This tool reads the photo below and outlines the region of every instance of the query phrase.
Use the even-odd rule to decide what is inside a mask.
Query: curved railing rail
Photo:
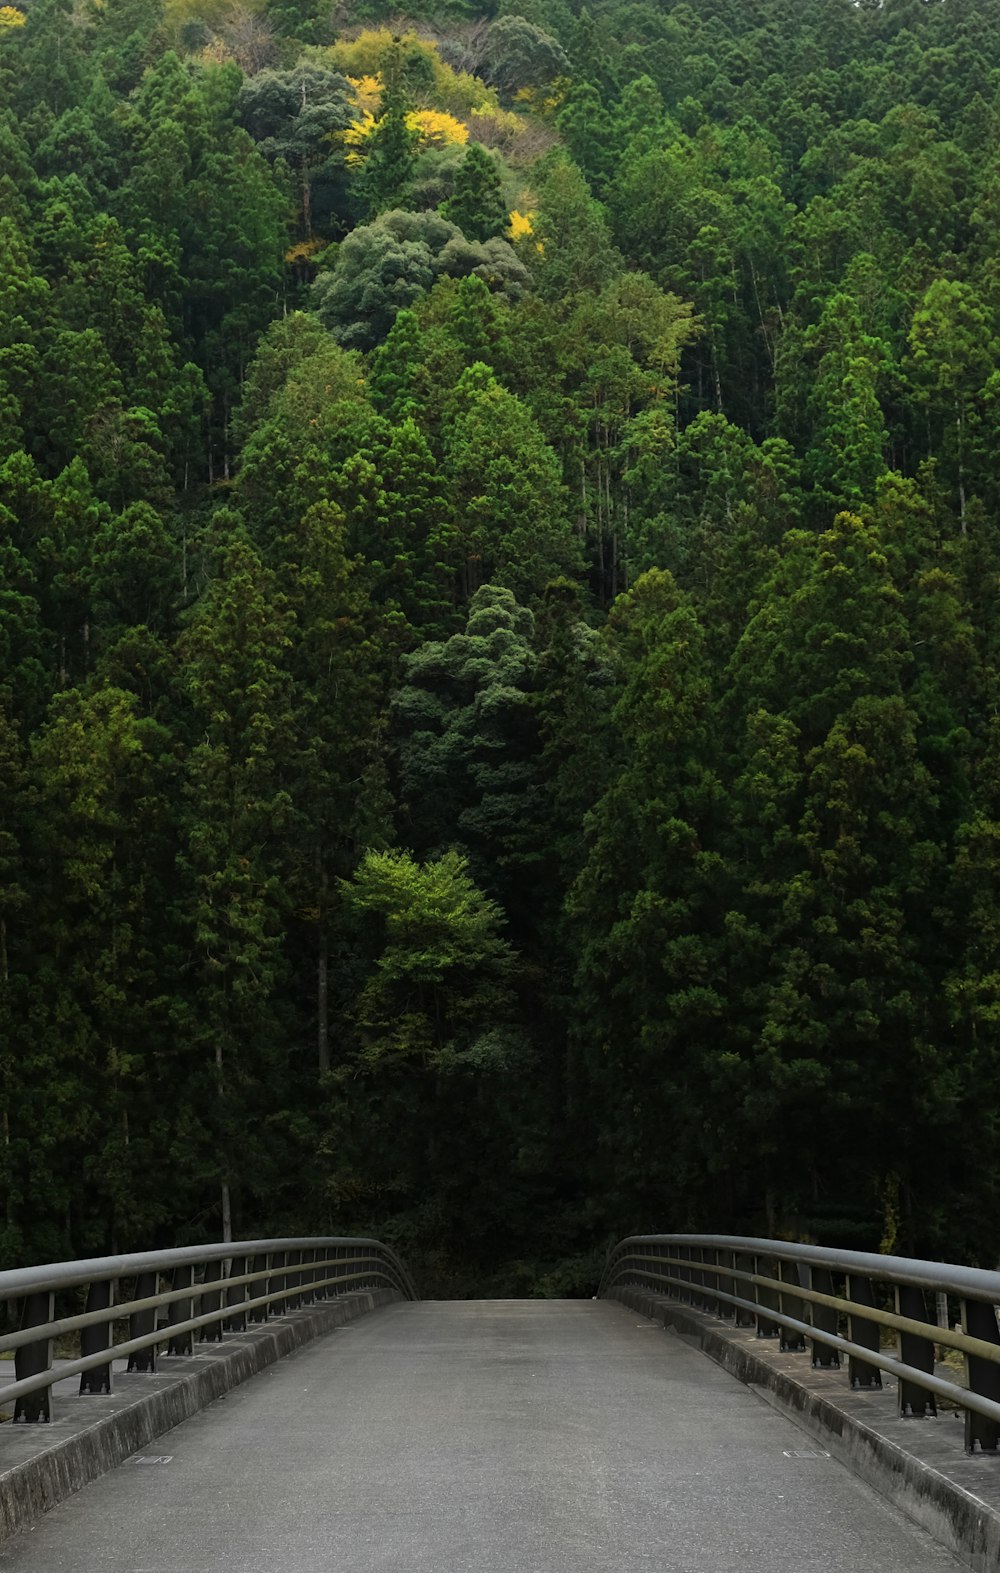
[[[848,1358],[848,1377],[853,1387],[881,1387],[881,1371],[898,1377],[899,1415],[936,1414],[936,1398],[947,1399],[965,1411],[966,1448],[996,1451],[1000,1442],[1000,1335],[996,1309],[1000,1304],[1000,1273],[949,1264],[749,1237],[681,1234],[628,1237],[610,1251],[598,1294],[623,1298],[630,1288],[652,1290],[756,1331],[759,1337],[779,1336],[782,1350],[811,1350],[813,1366],[840,1367],[842,1354]],[[962,1353],[967,1387],[935,1373],[935,1345]],[[883,1349],[884,1334],[894,1334],[895,1348]],[[928,1296],[934,1296],[934,1316],[928,1316]]]
[[[224,1332],[244,1332],[248,1322],[257,1323],[317,1301],[369,1289],[391,1289],[407,1299],[419,1298],[407,1269],[391,1248],[376,1240],[344,1237],[320,1237],[243,1241],[34,1266],[0,1273],[0,1300],[19,1304],[19,1330],[0,1337],[0,1352],[15,1351],[15,1380],[0,1387],[0,1406],[14,1401],[14,1420],[50,1421],[52,1383],[80,1374],[80,1394],[111,1391],[111,1358],[129,1357],[128,1371],[153,1372],[157,1345],[168,1344],[168,1354],[191,1354],[196,1330],[202,1340],[221,1340]],[[81,1356],[52,1368],[52,1340],[80,1332]],[[86,1288],[85,1311],[56,1318],[55,1294]],[[128,1320],[128,1337],[113,1344],[114,1324]],[[125,1297],[116,1301],[116,1291],[123,1282],[130,1287]]]

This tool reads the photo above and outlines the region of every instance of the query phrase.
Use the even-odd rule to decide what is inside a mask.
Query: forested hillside
[[[437,1292],[585,1292],[610,1234],[703,1226],[908,1248],[995,1265],[1000,1239],[1000,13],[985,0],[593,0],[420,1],[406,14],[360,0],[22,0],[0,8],[0,1234],[4,1263],[291,1230],[379,1233],[399,1244]]]

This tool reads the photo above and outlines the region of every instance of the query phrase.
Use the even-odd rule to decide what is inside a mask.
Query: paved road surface
[[[388,1307],[307,1347],[160,1439],[144,1456],[169,1462],[130,1462],[65,1503],[0,1552],[0,1571],[15,1573],[954,1573],[960,1565],[761,1400],[684,1342],[612,1303],[498,1301],[403,1304]]]

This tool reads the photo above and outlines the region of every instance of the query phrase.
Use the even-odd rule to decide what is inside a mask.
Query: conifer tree
[[[407,115],[410,105],[405,79],[403,52],[398,40],[382,66],[384,85],[378,118],[366,141],[366,153],[359,172],[353,182],[353,193],[363,212],[371,219],[388,210],[404,206],[404,197],[416,157],[417,135],[408,124]]]
[[[181,898],[190,928],[192,985],[184,1015],[184,1036],[197,1055],[189,1070],[190,1163],[195,1180],[220,1200],[219,1228],[230,1239],[234,1205],[249,1217],[281,1170],[278,1143],[247,1148],[247,1133],[267,1118],[268,1085],[280,1084],[288,1050],[280,1031],[278,989],[285,970],[281,941],[287,906],[282,850],[291,825],[292,807],[287,788],[287,765],[294,752],[292,689],[284,662],[290,641],[288,605],[248,540],[238,517],[220,514],[215,519],[217,567],[179,643],[181,689],[189,695],[194,742],[185,761]]]
[[[477,362],[462,375],[455,391],[454,414],[445,435],[445,465],[464,550],[462,594],[468,599],[481,584],[491,580],[524,598],[540,594],[548,580],[579,565],[579,547],[570,530],[558,463],[526,407],[496,381],[488,367]]]
[[[592,1111],[601,1110],[593,1136],[599,1148],[610,1228],[624,1215],[651,1219],[664,1192],[683,1194],[690,1209],[704,1204],[705,1189],[731,1181],[739,1158],[723,1113],[713,1102],[712,1066],[726,1014],[722,906],[726,880],[718,842],[721,790],[715,767],[709,667],[696,612],[668,574],[651,570],[615,606],[608,623],[609,656],[619,675],[611,723],[619,749],[606,790],[589,817],[586,860],[568,899],[578,962],[572,1040],[586,1065]],[[705,1130],[712,1130],[711,1152],[706,1155]]]
[[[442,205],[442,213],[471,240],[484,241],[501,234],[507,225],[507,212],[503,201],[500,177],[495,160],[477,143],[472,143],[456,175],[453,195]]]

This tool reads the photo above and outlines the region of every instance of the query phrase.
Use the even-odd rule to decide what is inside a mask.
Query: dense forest
[[[373,1232],[393,1240],[436,1292],[587,1293],[606,1240],[633,1229],[719,1227],[996,1263],[1000,1228],[1000,12],[986,0],[778,0],[420,0],[405,14],[366,0],[21,0],[0,9],[0,1252],[5,1264],[265,1232]]]

